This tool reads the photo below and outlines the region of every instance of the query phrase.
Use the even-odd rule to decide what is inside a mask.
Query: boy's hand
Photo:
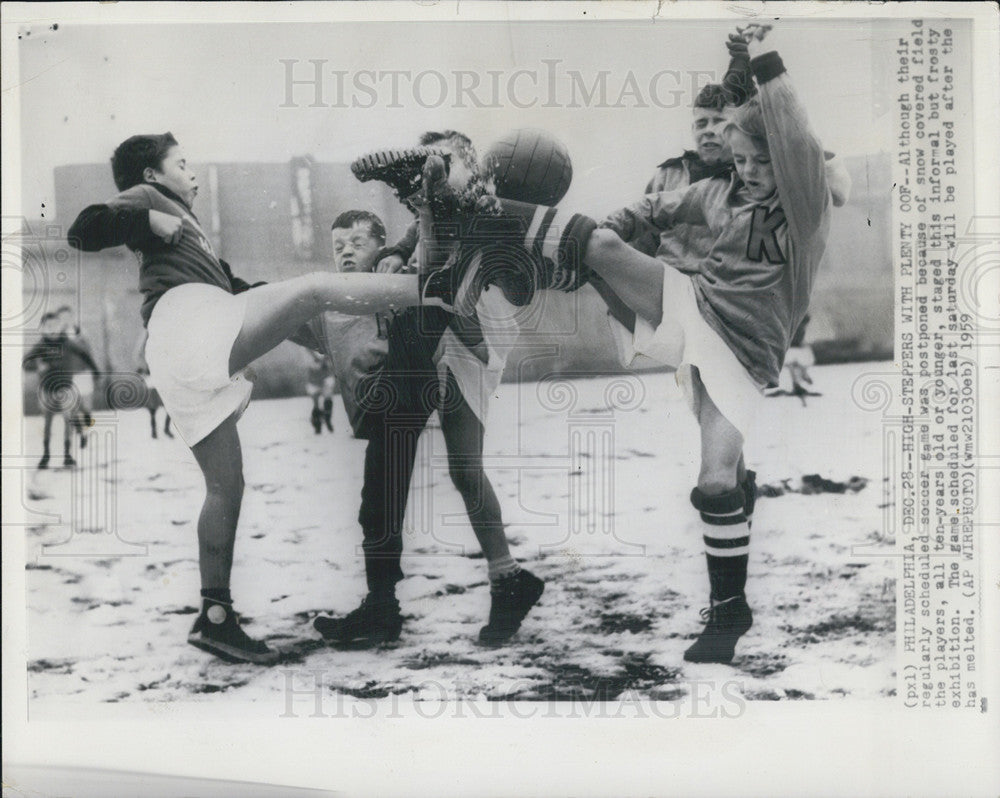
[[[761,23],[751,23],[746,26],[737,28],[738,33],[747,43],[749,57],[754,58],[760,55],[765,51],[762,43],[767,34],[772,30],[773,26],[769,24]]]
[[[749,54],[747,40],[739,34],[729,34],[728,39],[726,44],[729,54],[732,59],[745,59],[749,62]]]
[[[376,266],[375,272],[382,274],[393,274],[402,271],[406,265],[402,257],[397,254],[392,254],[380,260]]]
[[[160,238],[169,245],[175,245],[180,241],[183,230],[183,220],[179,217],[152,209],[148,210],[150,229],[154,235]]]

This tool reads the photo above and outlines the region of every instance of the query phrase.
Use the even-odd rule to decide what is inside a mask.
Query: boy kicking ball
[[[249,401],[252,386],[243,373],[250,363],[282,342],[316,314],[329,310],[355,315],[367,315],[422,304],[451,308],[456,292],[457,270],[441,270],[429,275],[313,274],[254,288],[233,275],[229,265],[218,258],[191,208],[198,191],[198,182],[174,136],[169,134],[133,136],[119,145],[112,158],[113,177],[120,193],[107,202],[84,208],[68,232],[70,245],[88,252],[125,244],[139,260],[139,284],[143,299],[140,313],[148,334],[146,354],[152,380],[177,430],[192,451],[205,479],[206,495],[198,521],[202,606],[187,642],[225,660],[268,664],[277,660],[277,652],[245,633],[233,608],[230,581],[236,532],[244,488],[241,446],[236,424]]]
[[[681,252],[690,262],[684,270],[628,246],[628,230],[593,229],[593,222],[552,209],[499,200],[501,215],[478,220],[472,237],[463,236],[461,259],[478,261],[481,275],[487,266],[521,273],[525,301],[536,289],[572,290],[587,280],[592,269],[637,317],[631,348],[674,368],[701,429],[701,469],[690,499],[699,518],[706,551],[710,596],[703,631],[683,655],[686,661],[730,663],[738,640],[753,625],[746,590],[753,498],[745,492],[744,441],[766,384],[776,382],[792,338],[806,314],[813,284],[828,237],[832,202],[822,145],[812,132],[780,58],[773,50],[753,58],[750,65],[760,96],[738,109],[723,131],[732,152],[736,175],[702,180],[681,191],[649,195],[628,211],[669,237],[671,230],[697,228],[691,238],[707,240]],[[768,27],[752,25],[743,30],[752,56]]]

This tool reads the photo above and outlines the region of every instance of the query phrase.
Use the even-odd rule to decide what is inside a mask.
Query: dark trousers
[[[375,390],[371,391],[369,401],[379,407],[370,411],[359,522],[362,528],[367,583],[370,591],[390,590],[403,576],[400,564],[402,549],[402,527],[419,438],[431,414],[440,404],[439,376],[433,357],[451,315],[437,308],[413,308],[398,315],[389,327],[386,364]]]

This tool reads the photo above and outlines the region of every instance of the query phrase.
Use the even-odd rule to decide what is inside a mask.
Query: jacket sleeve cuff
[[[751,69],[759,84],[762,84],[782,74],[786,71],[781,58],[776,51],[770,51],[752,59],[750,63]]]

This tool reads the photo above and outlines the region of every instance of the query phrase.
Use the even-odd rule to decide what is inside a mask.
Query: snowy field
[[[698,680],[725,680],[747,700],[878,698],[894,694],[895,596],[892,542],[880,539],[883,497],[879,414],[862,412],[851,399],[852,384],[877,364],[814,368],[816,399],[767,399],[746,456],[764,489],[754,519],[748,596],[756,617],[731,666],[684,664],[681,654],[697,631],[708,591],[702,544],[687,497],[697,475],[698,431],[670,374],[500,386],[487,429],[487,467],[503,506],[514,555],[548,583],[543,598],[508,647],[484,650],[473,642],[490,609],[486,569],[444,464],[443,438],[435,427],[422,439],[408,517],[401,601],[406,621],[400,642],[379,650],[343,651],[324,646],[310,624],[317,612],[352,610],[365,591],[357,513],[365,442],[352,439],[338,397],[334,435],[312,433],[308,398],[254,402],[241,422],[247,489],[237,541],[233,593],[248,630],[284,652],[283,666],[225,665],[185,643],[199,601],[195,521],[204,489],[193,457],[178,439],[151,440],[145,410],[100,415],[78,469],[34,473],[26,482],[29,691],[32,718],[58,717],[108,701],[149,707],[152,702],[197,702],[282,711],[286,684],[304,684],[320,671],[329,694],[367,698],[612,699],[622,695],[680,701]],[[26,420],[28,452],[40,448],[41,418]],[[811,489],[813,474],[847,487],[842,493]]]

